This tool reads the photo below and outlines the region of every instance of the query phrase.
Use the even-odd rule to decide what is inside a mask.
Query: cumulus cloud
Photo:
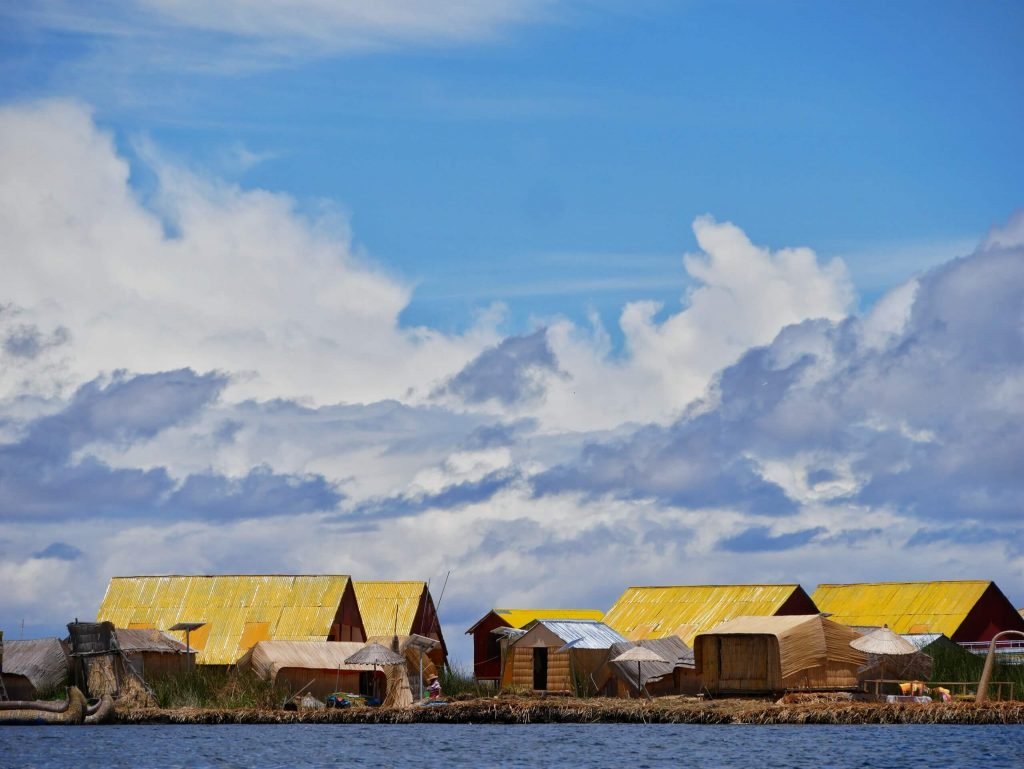
[[[97,444],[128,446],[149,441],[169,426],[186,424],[218,396],[225,383],[221,376],[185,370],[130,377],[119,373],[108,381],[95,381],[82,385],[62,410],[30,420],[19,426],[20,439],[0,445],[0,507],[7,521],[23,520],[38,523],[79,518],[155,519],[168,521],[183,518],[236,519],[334,509],[342,497],[322,476],[279,474],[264,466],[253,467],[241,477],[228,477],[211,471],[190,474],[179,481],[164,466],[113,468],[89,450]]]
[[[449,337],[427,329],[399,329],[398,316],[409,299],[409,288],[355,255],[344,219],[334,210],[307,217],[287,195],[238,188],[165,161],[151,148],[143,148],[158,182],[150,207],[143,205],[129,183],[130,165],[116,150],[111,137],[96,127],[86,109],[71,103],[51,102],[0,109],[0,231],[5,235],[0,260],[4,295],[17,298],[22,324],[54,329],[69,328],[74,336],[74,354],[63,357],[61,374],[79,383],[129,364],[136,371],[229,369],[239,395],[309,397],[322,402],[377,400],[406,394],[410,387],[451,376],[496,337],[491,328],[475,328],[463,337]],[[26,351],[31,340],[14,345]]]
[[[556,359],[548,343],[546,329],[540,329],[526,336],[512,336],[501,341],[498,345],[483,352],[435,392],[435,396],[453,395],[467,403],[478,404],[492,400],[505,407],[540,398],[544,393],[543,375],[558,372]]]
[[[772,250],[755,245],[737,226],[705,216],[695,220],[693,227],[701,253],[687,255],[683,261],[692,287],[683,298],[681,309],[658,321],[662,306],[649,301],[626,305],[619,320],[627,354],[625,361],[612,355],[607,333],[597,325],[589,331],[564,322],[553,323],[547,336],[565,378],[550,384],[544,403],[534,412],[548,424],[572,429],[609,428],[627,421],[669,423],[690,403],[703,394],[712,376],[752,347],[767,344],[787,325],[814,318],[837,320],[847,315],[853,303],[853,289],[843,263],[837,259],[821,265],[810,248]]]
[[[337,210],[310,214],[286,195],[237,187],[170,162],[151,146],[140,149],[158,184],[144,202],[129,182],[132,166],[81,106],[57,102],[0,109],[0,497],[1,622],[56,627],[97,605],[109,575],[147,572],[344,571],[369,578],[424,578],[453,572],[442,609],[451,642],[492,604],[575,604],[606,608],[627,584],[758,580],[803,582],[981,576],[997,579],[1012,596],[1024,586],[1024,478],[1024,258],[1016,222],[993,230],[977,252],[919,276],[858,317],[842,262],[821,263],[811,250],[758,247],[737,226],[700,217],[693,225],[700,251],[682,260],[691,287],[674,309],[631,303],[621,313],[622,350],[595,319],[588,328],[554,317],[532,334],[502,338],[489,320],[458,336],[398,323],[411,289],[360,253]]]

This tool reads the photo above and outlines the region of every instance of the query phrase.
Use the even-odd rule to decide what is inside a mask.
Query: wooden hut
[[[157,678],[186,672],[193,667],[196,654],[196,649],[187,649],[186,645],[168,634],[158,630],[120,628],[114,631],[116,645],[134,671],[142,678],[150,681]]]
[[[848,627],[815,614],[777,617],[738,617],[696,637],[694,647],[696,665],[702,676],[704,687],[714,694],[775,694],[790,690],[834,691],[855,689],[858,685],[858,669],[866,663],[868,656],[848,645],[861,635]]]
[[[605,663],[595,676],[595,683],[599,692],[610,697],[639,697],[645,691],[652,696],[664,696],[684,694],[696,694],[702,689],[702,683],[696,667],[693,650],[675,635],[661,639],[647,639],[634,642],[626,641],[613,644],[610,648]],[[648,649],[660,656],[664,662],[651,661],[631,662],[614,662],[615,657],[636,646]]]
[[[46,694],[61,692],[68,682],[70,670],[69,658],[63,644],[56,638],[26,640],[7,640],[3,642],[2,672],[4,688],[10,700],[35,700]]]
[[[741,616],[780,616],[817,614],[818,608],[799,584],[751,584],[747,585],[707,585],[635,586],[627,588],[604,617],[604,622],[630,640],[652,639],[676,636],[692,647],[696,635],[710,630],[722,622]]]
[[[612,644],[624,641],[623,637],[603,623],[591,620],[537,620],[529,624],[523,634],[510,643],[502,677],[503,687],[541,691],[573,692],[577,694],[596,691],[594,675],[606,660],[608,650]]]
[[[259,640],[365,641],[366,635],[351,579],[344,575],[171,575],[171,576],[112,577],[98,613],[100,622],[109,621],[119,628],[161,630],[167,632],[177,623],[203,623],[190,633],[189,645],[197,651],[196,664],[231,665]],[[172,631],[172,635],[183,643],[186,639],[184,631]]]
[[[521,629],[538,619],[572,619],[601,621],[604,614],[601,610],[588,609],[496,608],[489,611],[465,632],[473,636],[474,654],[474,677],[479,682],[491,682],[496,683],[501,680],[503,663],[502,640],[494,631],[501,628]]]
[[[1006,630],[1024,631],[1024,619],[995,583],[990,581],[934,581],[930,582],[892,582],[819,585],[813,595],[814,601],[822,612],[828,613],[833,620],[852,626],[887,626],[897,634],[921,634],[942,633],[956,643],[987,642],[997,633]]]
[[[420,581],[354,581],[353,585],[367,639],[387,639],[385,646],[394,635],[407,638],[413,635],[423,636],[440,642],[427,654],[435,666],[447,665],[447,651],[437,611],[427,583]]]

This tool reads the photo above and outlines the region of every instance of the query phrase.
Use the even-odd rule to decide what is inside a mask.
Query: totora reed
[[[181,724],[374,723],[397,724],[420,723],[475,724],[590,723],[757,724],[763,725],[796,724],[852,725],[860,724],[1024,724],[1024,702],[893,704],[847,702],[819,702],[784,704],[747,700],[724,700],[705,702],[671,700],[654,702],[594,699],[576,700],[493,699],[451,703],[445,706],[419,707],[404,709],[360,708],[295,712],[265,709],[136,709],[117,712],[116,722],[134,724]]]

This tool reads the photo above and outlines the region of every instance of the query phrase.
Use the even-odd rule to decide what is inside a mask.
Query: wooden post
[[[976,695],[976,703],[981,703],[987,701],[987,693],[992,673],[997,642],[1001,638],[1010,635],[1016,635],[1024,638],[1024,632],[1013,630],[1006,630],[995,634],[991,640],[990,645]]]

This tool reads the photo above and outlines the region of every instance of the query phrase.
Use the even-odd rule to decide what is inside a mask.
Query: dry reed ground
[[[451,703],[445,706],[417,707],[407,709],[355,708],[339,710],[293,711],[262,709],[204,709],[196,708],[119,710],[116,717],[119,723],[150,724],[224,724],[329,723],[461,723],[470,724],[590,723],[781,724],[1024,724],[1024,702],[893,704],[824,701],[787,704],[752,700],[720,700],[705,702],[675,698],[663,698],[653,701],[609,699],[577,699],[493,698]]]

